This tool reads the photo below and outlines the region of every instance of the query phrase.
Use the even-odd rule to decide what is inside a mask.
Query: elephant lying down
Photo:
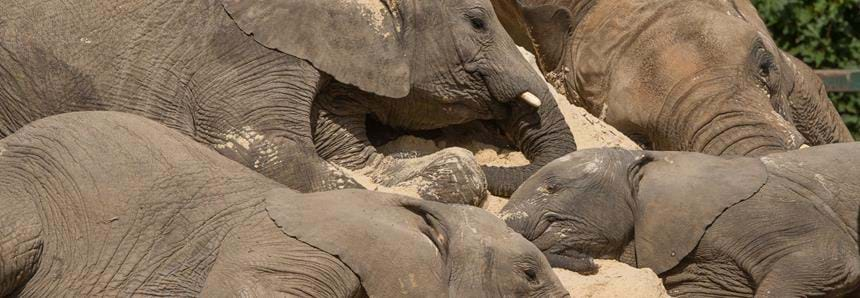
[[[860,256],[858,252],[858,217],[860,213],[860,143],[821,146],[759,158],[721,158],[696,153],[629,151],[611,149],[582,151],[562,157],[543,168],[517,191],[501,213],[510,227],[523,234],[554,260],[564,260],[588,271],[589,258],[617,258],[631,265],[650,268],[660,275],[672,296],[717,296],[795,297],[843,295],[856,290],[860,282]]]
[[[569,99],[651,149],[665,151],[690,151],[718,155],[760,156],[799,148],[802,144],[815,145],[853,141],[851,134],[828,98],[823,83],[805,63],[778,48],[750,0],[700,0],[678,1],[650,0],[493,0],[501,21],[521,45],[534,48],[543,70],[552,81],[564,86]]]
[[[0,142],[0,250],[0,296],[15,295],[34,297],[73,296],[264,296],[285,295],[323,297],[379,296],[441,297],[455,294],[459,296],[567,296],[540,251],[493,216],[475,207],[449,205],[360,190],[346,190],[302,195],[221,156],[180,133],[141,117],[111,112],[83,112],[55,116],[34,122]]]

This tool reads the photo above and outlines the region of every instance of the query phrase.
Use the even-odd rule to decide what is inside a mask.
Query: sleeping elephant
[[[0,240],[0,296],[46,297],[67,296],[159,296],[163,297],[258,296],[364,297],[531,296],[558,297],[567,295],[540,251],[494,216],[476,207],[445,204],[362,190],[344,190],[306,194],[297,193],[218,154],[178,132],[139,116],[113,112],[79,112],[50,117],[31,123],[0,142]]]
[[[6,136],[35,119],[66,112],[100,110],[127,112],[156,120],[275,180],[303,192],[360,187],[342,168],[369,170],[379,182],[393,185],[406,181],[423,180],[421,196],[439,201],[478,204],[488,188],[496,193],[509,193],[542,165],[575,149],[574,140],[540,75],[533,72],[497,19],[488,0],[437,1],[396,0],[237,0],[27,1],[11,0],[0,13],[0,136]],[[365,119],[372,118],[392,127],[422,129],[440,127],[480,119],[494,121],[535,164],[519,168],[480,168],[464,150],[449,149],[424,158],[400,159],[382,157],[366,140]]]
[[[814,145],[854,141],[851,135],[827,96],[822,82],[803,62],[778,49],[752,4],[747,0],[697,0],[693,1],[621,0],[493,0],[502,21],[517,41],[536,51],[542,69],[551,81],[564,88],[569,98],[649,148],[660,150],[701,152],[713,155],[740,155],[755,156],[798,148],[803,144]]]
[[[860,253],[858,249],[858,221],[860,217],[860,143],[826,145],[761,157],[720,157],[688,152],[625,151],[618,149],[587,150],[571,154],[552,162],[524,183],[503,209],[502,215],[510,227],[524,235],[549,256],[550,263],[569,264],[580,270],[593,268],[590,258],[616,258],[633,266],[650,268],[661,277],[672,297],[837,297],[857,290],[860,285]]]

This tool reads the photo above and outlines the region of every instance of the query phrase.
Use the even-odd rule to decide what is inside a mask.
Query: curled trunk
[[[530,165],[515,167],[506,167],[484,166],[484,172],[487,178],[489,191],[495,195],[508,197],[527,179],[538,170],[551,161],[576,150],[576,145],[572,134],[552,95],[547,88],[537,96],[542,99],[542,103],[535,113],[533,108],[521,103],[515,105],[511,117],[502,123],[502,127],[517,148],[519,148],[530,161]]]

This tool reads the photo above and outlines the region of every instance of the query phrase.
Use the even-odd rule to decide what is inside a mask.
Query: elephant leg
[[[792,113],[792,117],[798,130],[806,138],[810,145],[819,145],[842,142],[854,142],[853,137],[828,97],[824,85],[811,68],[798,59],[788,54],[784,54],[793,66],[795,75],[795,83],[788,97]]]
[[[839,249],[833,247],[834,243],[829,241],[825,243],[814,244],[780,258],[759,283],[754,297],[811,297],[832,296],[836,297],[844,295],[855,289],[860,283],[860,258],[857,254],[856,247]],[[844,243],[848,241],[833,241],[839,243]]]
[[[324,158],[347,168],[365,173],[375,182],[387,187],[413,188],[421,198],[441,202],[480,205],[486,197],[486,181],[482,172],[473,155],[465,149],[453,148],[445,149],[429,155],[411,158],[397,158],[380,154],[367,138],[365,122],[367,114],[359,113],[352,113],[344,115],[336,115],[325,109],[319,109],[314,137],[318,152]]]
[[[208,144],[221,154],[287,186],[300,192],[315,192],[347,188],[362,188],[360,184],[353,180],[339,167],[322,159],[314,149],[312,136],[311,111],[314,99],[327,79],[306,61],[276,53],[266,53],[277,57],[258,60],[275,64],[250,65],[257,68],[233,70],[247,75],[241,76],[221,76],[222,81],[206,82],[219,88],[200,91],[205,101],[195,103],[197,108],[192,109],[193,135],[200,142]],[[223,73],[219,68],[208,72]],[[254,69],[269,69],[265,73]]]

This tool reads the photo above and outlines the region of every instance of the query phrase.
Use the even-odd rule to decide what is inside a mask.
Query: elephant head
[[[497,19],[489,0],[431,1],[403,0],[321,0],[277,1],[222,0],[227,10],[239,26],[263,45],[306,60],[341,83],[359,88],[370,95],[360,106],[369,108],[370,114],[386,125],[413,130],[435,129],[476,120],[497,120],[514,144],[518,146],[534,164],[528,167],[507,169],[486,168],[491,192],[508,195],[524,180],[542,165],[564,154],[575,150],[574,138],[566,126],[550,92],[540,75],[534,72]]]
[[[394,195],[354,190],[336,192],[307,194],[297,199],[269,200],[267,210],[275,222],[287,234],[338,257],[358,275],[366,292],[372,297],[411,296],[427,296],[440,297],[457,296],[478,297],[501,296],[532,297],[552,297],[568,295],[539,250],[521,236],[508,228],[494,216],[478,208],[461,205],[450,205],[429,201],[409,199]]]
[[[550,163],[522,185],[503,209],[502,216],[509,226],[537,245],[548,257],[553,266],[564,266],[576,270],[591,270],[590,258],[620,259],[634,266],[652,268],[658,275],[675,266],[697,246],[706,229],[728,208],[756,194],[766,182],[768,175],[761,160],[743,157],[728,159],[695,153],[638,151],[627,151],[619,149],[589,149],[570,154]]]
[[[778,48],[751,3],[746,0],[659,1],[639,0],[610,1],[562,0],[494,0],[503,21],[520,43],[526,43],[538,53],[544,73],[562,80],[569,97],[623,132],[656,150],[694,151],[717,155],[759,155],[798,148],[805,143],[815,145],[854,140],[827,97],[820,79],[803,63]]]

